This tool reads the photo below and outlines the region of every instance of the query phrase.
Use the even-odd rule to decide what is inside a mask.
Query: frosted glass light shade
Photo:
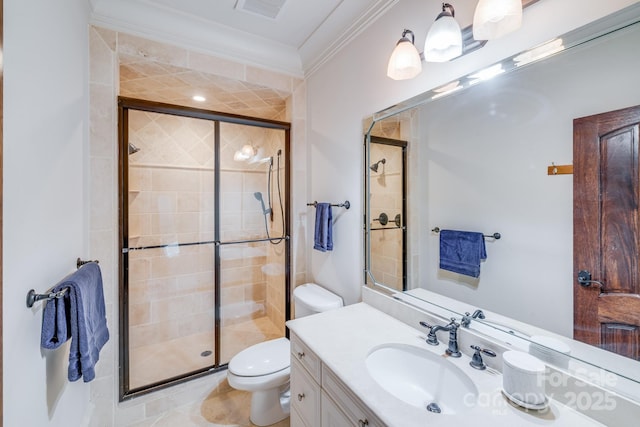
[[[415,46],[409,39],[403,37],[396,46],[389,60],[387,72],[387,76],[395,80],[403,80],[413,78],[419,74],[422,70],[420,55]]]
[[[521,0],[479,0],[474,14],[473,27],[473,35],[475,40],[494,40],[508,33],[518,29],[522,23],[522,5]]]
[[[424,56],[426,61],[433,62],[445,62],[462,55],[462,36],[460,27],[454,17],[449,14],[442,13],[436,20],[428,32],[425,43]]]

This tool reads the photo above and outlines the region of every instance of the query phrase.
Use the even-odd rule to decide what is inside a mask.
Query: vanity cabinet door
[[[358,426],[352,422],[348,418],[326,393],[322,390],[321,401],[321,411],[322,427],[337,427]]]
[[[313,353],[296,335],[292,333],[290,338],[291,346],[292,359],[296,360],[301,363],[314,380],[318,383],[320,383],[321,361],[318,356]]]
[[[293,359],[291,362],[291,377],[290,384],[292,412],[296,411],[306,427],[320,427],[320,410],[321,404],[320,391],[320,387],[297,360]]]
[[[335,406],[339,407],[349,421],[346,425],[361,427],[382,427],[386,425],[378,420],[368,409],[329,369],[325,366],[322,370],[322,387],[330,398],[335,402]]]
[[[308,427],[305,423],[302,418],[294,407],[292,407],[290,413],[290,427]]]

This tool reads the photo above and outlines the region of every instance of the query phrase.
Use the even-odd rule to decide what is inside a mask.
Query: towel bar
[[[493,238],[497,240],[501,238],[501,234],[496,232],[490,235],[483,234],[484,238],[485,237]],[[440,232],[440,228],[438,227],[433,228],[435,229],[430,230],[435,233],[439,233]]]
[[[58,292],[53,292],[46,294],[37,294],[33,288],[28,292],[26,300],[26,304],[28,308],[31,308],[35,302],[42,300],[49,300],[63,297],[66,292],[67,292],[68,288],[64,288]]]
[[[68,288],[65,288],[57,292],[52,292],[45,294],[37,294],[34,289],[29,290],[27,294],[26,301],[27,308],[31,308],[35,302],[43,300],[49,300],[63,297],[66,292],[67,292]],[[76,265],[78,269],[85,264],[92,262],[98,263],[98,260],[81,260],[81,258],[77,258]]]
[[[345,209],[349,209],[350,207],[350,203],[347,199],[344,203],[336,204],[332,204],[329,206],[340,207],[344,207]],[[307,206],[310,206],[317,207],[318,202],[316,201],[312,202],[314,203],[307,203]]]

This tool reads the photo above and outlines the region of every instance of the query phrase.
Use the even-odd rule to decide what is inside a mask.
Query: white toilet
[[[279,338],[257,344],[245,349],[234,356],[228,364],[227,378],[229,383],[233,388],[252,392],[250,421],[257,426],[266,426],[281,421],[289,415],[289,401],[288,397],[290,366],[290,344],[288,338]],[[342,298],[315,284],[308,283],[297,287],[294,291],[294,301],[295,317],[297,318],[341,307],[343,303]]]

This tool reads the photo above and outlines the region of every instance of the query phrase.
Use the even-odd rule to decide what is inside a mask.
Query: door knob
[[[601,281],[592,280],[592,276],[590,272],[587,270],[582,270],[580,271],[579,271],[577,276],[577,280],[580,285],[584,287],[589,287],[593,284],[595,284],[602,288],[604,287],[604,285]]]

